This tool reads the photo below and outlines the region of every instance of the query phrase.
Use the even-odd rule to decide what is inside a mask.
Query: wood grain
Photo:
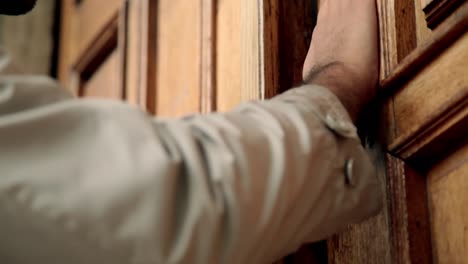
[[[459,8],[447,19],[439,26],[430,39],[423,44],[418,44],[418,47],[414,50],[402,61],[398,65],[395,69],[391,70],[390,74],[385,78],[381,80],[380,84],[384,97],[394,93],[396,89],[400,88],[406,81],[418,73],[420,69],[436,57],[461,36],[465,33],[468,26],[468,3],[466,3]]]
[[[72,69],[73,59],[76,55],[77,51],[77,41],[75,41],[76,35],[76,25],[74,7],[74,1],[70,0],[62,0],[61,5],[61,18],[60,37],[58,71],[58,77],[61,85],[68,89],[71,89],[70,85],[72,82],[71,77],[72,79]]]
[[[147,49],[147,47],[143,47],[142,32],[148,26],[143,22],[148,22],[144,19],[147,18],[143,13],[143,7],[145,0],[136,0],[128,2],[128,15],[127,30],[126,34],[128,39],[127,44],[128,49],[126,54],[127,66],[126,73],[127,77],[126,82],[127,92],[127,99],[128,103],[145,109],[145,105],[141,104],[146,100],[141,100],[146,89],[142,89],[141,81],[140,77],[142,72],[145,72],[145,68],[141,61],[143,58],[141,53]]]
[[[283,92],[302,83],[302,73],[303,63],[307,54],[309,47],[313,30],[316,22],[316,17],[318,10],[317,5],[314,1],[302,0],[293,0],[287,2],[283,1],[279,1],[278,33],[279,65],[279,92]]]
[[[407,227],[408,223],[408,214],[407,207],[405,174],[404,163],[402,160],[395,158],[390,155],[387,155],[386,160],[386,167],[387,179],[386,183],[388,194],[387,198],[388,208],[388,224],[390,231],[390,243],[391,263],[410,263],[409,240],[409,236]]]
[[[259,38],[259,51],[260,61],[259,70],[261,74],[260,77],[260,87],[261,99],[268,99],[278,94],[279,82],[281,73],[280,69],[279,52],[279,23],[281,23],[279,15],[279,6],[281,1],[277,0],[263,0],[263,5],[259,6],[260,10],[259,19],[260,19]],[[293,1],[288,1],[288,4],[293,4]],[[298,15],[296,17],[302,17],[304,16]]]
[[[91,43],[100,33],[105,25],[109,23],[122,7],[124,2],[123,0],[108,0],[104,1],[88,0],[83,0],[78,4],[74,4],[74,19],[76,19],[77,35],[78,36],[75,40],[77,43],[77,51],[80,57]]]
[[[216,49],[216,10],[217,0],[202,0],[201,15],[202,19],[201,38],[201,85],[200,102],[201,112],[206,113],[214,111],[216,106],[216,67],[215,63]]]
[[[464,120],[466,117],[466,105],[468,105],[468,76],[467,72],[468,66],[468,33],[450,47],[438,58],[427,66],[411,80],[394,96],[394,111],[396,120],[397,132],[397,137],[393,142],[389,142],[389,149],[406,158],[410,157],[417,149],[407,147],[412,144],[418,139],[422,137],[434,137],[434,135],[426,135],[433,130],[438,131],[440,123],[444,122],[451,116],[456,116],[456,120]],[[418,142],[418,148],[430,141],[429,139],[420,139],[423,141]]]
[[[261,43],[263,36],[262,28],[263,22],[263,17],[262,19],[264,1],[240,0],[241,5],[240,14],[240,34],[241,38],[240,55],[240,97],[241,101],[245,101],[264,98],[264,78],[262,70],[263,68],[262,44]]]
[[[217,107],[218,111],[227,111],[241,102],[256,99],[263,99],[277,94],[279,65],[278,54],[278,39],[277,35],[278,25],[278,0],[263,0],[259,1],[243,0],[226,0],[218,2],[217,9],[217,28],[216,32],[217,44],[216,69]]]
[[[92,94],[102,96],[108,95],[113,98],[125,99],[126,76],[125,72],[126,66],[127,34],[127,8],[123,1],[117,0],[110,1],[108,6],[102,3],[88,0],[80,2],[69,0],[62,0],[62,13],[61,46],[59,64],[59,77],[63,85],[78,95],[84,96]],[[105,80],[109,80],[114,87],[105,86]],[[97,85],[101,86],[102,91],[98,91]],[[86,91],[89,87],[93,91]],[[105,65],[105,69],[99,68]]]
[[[358,225],[352,225],[343,233],[334,236],[328,240],[329,256],[328,263],[344,264],[349,263],[369,263],[390,264],[391,262],[388,228],[385,210],[377,216],[370,219]]]
[[[216,107],[218,111],[226,111],[231,109],[241,101],[241,83],[240,74],[241,66],[240,62],[241,34],[240,23],[241,1],[237,0],[224,0],[218,2],[217,6],[216,27],[216,57],[215,61],[216,67],[216,75],[215,73],[217,91],[216,96]]]
[[[107,24],[102,26],[101,31],[97,34],[95,39],[91,42],[89,44],[79,57],[77,57],[73,65],[72,70],[79,73],[82,79],[88,79],[97,69],[112,51],[118,47],[119,33],[119,25],[121,21],[119,21],[119,15],[116,13],[114,17],[110,20],[109,20]]]
[[[119,55],[117,50],[113,50],[108,56],[105,60],[100,66],[90,77],[87,81],[82,84],[82,88],[81,96],[86,97],[95,97],[118,100],[121,100],[124,96],[122,88],[119,77],[120,77],[120,60]]]
[[[423,126],[409,138],[402,142],[396,142],[395,146],[389,146],[395,154],[400,156],[413,165],[419,168],[424,169],[445,156],[460,144],[468,143],[468,139],[466,136],[468,133],[468,97],[464,97],[458,102],[451,104],[444,105],[440,115],[429,119],[434,121],[429,122]]]
[[[157,27],[156,31],[157,35],[156,74],[157,78],[156,83],[156,100],[155,113],[160,116],[172,117],[185,115],[199,112],[200,108],[201,76],[201,21],[201,0],[159,0],[158,4]]]
[[[121,90],[121,99],[127,101],[127,90],[128,90],[126,86],[127,82],[127,68],[128,36],[128,30],[129,8],[129,1],[124,1],[119,11],[118,39],[117,42],[119,54],[117,55],[119,56],[118,60],[120,64],[117,72],[118,76],[117,78],[120,83],[118,86]]]
[[[468,144],[465,144],[457,151],[438,164],[429,172],[428,179],[428,192],[431,215],[435,261],[439,263],[465,263],[468,258],[468,210],[466,205],[468,204],[468,197],[467,193],[468,187]]]
[[[376,141],[385,145],[396,137],[396,129],[394,111],[394,103],[390,93],[385,92],[390,89],[377,85],[377,97],[372,104],[367,106],[362,112],[358,125],[358,130],[364,130],[368,137],[372,137]],[[380,34],[379,39],[379,65],[380,71],[379,78],[380,82],[387,79],[398,65],[397,46],[397,38],[396,34],[394,4],[393,0],[377,1],[377,6],[379,22],[379,30]],[[368,118],[370,114],[371,119]]]
[[[126,23],[125,14],[126,10],[120,10],[119,14],[115,16],[105,25],[101,28],[101,32],[97,34],[95,39],[91,42],[81,56],[77,57],[77,61],[72,68],[72,73],[74,77],[73,81],[70,85],[71,89],[76,92],[79,96],[96,95],[102,97],[106,95],[114,99],[124,99],[125,95],[125,54],[126,40],[124,32]],[[115,87],[109,87],[104,83],[109,80],[110,85]],[[92,88],[92,92],[87,91],[88,88]],[[99,69],[104,66],[106,69]]]
[[[127,79],[126,83],[127,99],[129,103],[137,106],[153,114],[156,109],[155,105],[156,97],[156,53],[157,45],[156,41],[157,25],[157,2],[150,0],[136,0],[129,1],[128,5],[127,40],[127,53],[126,57],[127,63],[126,71]]]
[[[423,172],[419,171],[412,167],[406,161],[404,169],[407,211],[408,252],[410,260],[410,263],[433,263],[432,252],[431,233],[427,191],[426,176]],[[397,192],[395,197],[399,197]]]
[[[255,99],[263,99],[268,98],[276,94],[278,83],[278,39],[277,35],[278,25],[278,0],[263,0],[259,1],[241,0],[241,40],[240,55],[241,101],[245,101]]]
[[[394,8],[395,12],[394,16],[397,40],[396,42],[397,46],[397,57],[399,62],[403,60],[408,54],[416,48],[417,44],[416,34],[415,11],[415,6],[414,1],[402,0],[394,0]]]
[[[398,64],[397,47],[397,36],[395,16],[395,4],[394,0],[384,0],[380,1],[377,1],[377,5],[380,37],[379,36],[380,50],[380,80],[384,80]]]

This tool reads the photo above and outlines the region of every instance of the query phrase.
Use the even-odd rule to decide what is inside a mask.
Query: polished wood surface
[[[468,206],[468,197],[467,193],[468,187],[468,144],[466,144],[441,162],[435,165],[430,171],[428,175],[428,192],[432,226],[434,255],[436,263],[465,263],[468,259]]]
[[[274,96],[277,92],[279,76],[278,41],[278,2],[271,0],[255,1],[245,0],[239,1],[229,0],[218,2],[216,32],[217,41],[216,45],[217,53],[216,59],[217,109],[221,111],[229,110],[241,102],[254,99],[262,99]]]
[[[63,86],[79,96],[94,95],[121,95],[117,99],[125,99],[125,93],[126,75],[124,74],[126,65],[126,48],[127,6],[122,0],[111,0],[107,5],[102,1],[87,0],[83,1],[62,0],[62,16],[61,40],[59,58],[59,79]],[[89,86],[89,82],[104,85],[108,79],[115,87],[110,88],[106,85],[102,87]],[[87,91],[87,87],[93,87],[92,92]],[[101,70],[102,65],[107,68]]]
[[[126,27],[126,38],[127,42],[125,76],[126,74],[126,98],[129,103],[149,112],[155,115],[156,107],[156,73],[157,32],[156,30],[158,10],[157,1],[143,0],[134,0],[128,2],[128,13]]]
[[[173,117],[200,112],[201,74],[201,56],[200,52],[201,48],[201,0],[159,0],[158,5],[157,26],[156,30],[157,34],[157,41],[156,46],[157,50],[156,63],[156,100],[155,113],[160,116]]]
[[[76,36],[78,54],[84,51],[90,44],[93,39],[101,32],[103,27],[119,12],[124,2],[123,0],[107,0],[103,1],[89,0],[76,1],[70,0],[75,2],[73,14],[75,21],[76,30],[77,38]]]
[[[216,32],[216,56],[215,60],[216,66],[216,107],[218,111],[226,111],[231,109],[241,101],[241,96],[240,85],[241,87],[240,72],[241,68],[240,63],[241,37],[240,10],[241,12],[241,1],[237,0],[225,0],[221,1],[217,1]]]
[[[120,100],[123,96],[122,92],[123,92],[119,84],[119,57],[118,52],[114,50],[105,60],[102,64],[84,84],[83,82],[82,92],[81,96],[89,97],[93,97],[111,99]]]
[[[216,47],[217,49],[216,40],[216,15],[217,1],[213,0],[202,0],[202,13],[201,51],[201,87],[200,102],[201,112],[206,113],[212,112],[216,110],[216,71],[215,73],[216,65]]]
[[[460,106],[466,106],[468,102],[468,76],[467,72],[468,66],[468,34],[456,42],[442,54],[423,69],[412,79],[405,84],[394,96],[396,132],[397,136],[395,140],[389,143],[389,147],[391,151],[396,148],[409,138],[415,139],[413,135],[421,136],[423,127],[433,126],[438,123],[445,122],[448,117],[443,114],[448,111],[455,111]],[[405,158],[413,153],[405,153]],[[449,115],[456,115],[457,113],[449,113]],[[458,111],[463,111],[464,107]],[[464,115],[459,117],[463,119]]]
[[[381,78],[380,85],[384,91],[389,90],[390,93],[399,88],[399,83],[403,82],[412,77],[422,68],[442,52],[461,36],[465,32],[468,25],[468,2],[459,8],[436,29],[432,35],[432,36],[422,43],[418,43],[418,46],[402,60],[397,65],[394,60],[390,63],[381,64],[381,67],[385,68],[388,73]],[[393,58],[392,57],[397,46],[389,46],[385,44],[392,37],[387,37],[381,36],[381,60],[388,60],[387,57]],[[385,31],[394,33],[395,29]],[[380,21],[385,21],[385,18],[381,18]],[[382,50],[387,47],[389,49]],[[405,34],[404,31],[400,34]]]

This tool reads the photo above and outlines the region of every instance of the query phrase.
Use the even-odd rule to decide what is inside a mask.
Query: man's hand
[[[335,93],[345,106],[355,121],[362,107],[374,97],[378,74],[378,26],[375,0],[325,0],[321,5],[318,18],[307,57],[304,64],[303,73],[304,82],[313,83],[325,86]]]

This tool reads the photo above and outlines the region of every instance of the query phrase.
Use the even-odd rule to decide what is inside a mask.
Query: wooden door
[[[193,113],[230,110],[242,101],[268,98],[301,82],[301,70],[313,27],[313,0],[296,0],[286,4],[278,0],[251,1],[247,0],[112,0],[108,1],[92,0],[62,0],[62,25],[60,47],[60,68],[59,77],[62,84],[83,96],[98,96],[124,99],[159,116],[179,116]],[[298,17],[292,21],[291,16]]]
[[[467,32],[468,8],[465,0],[378,0],[381,51],[380,96],[375,107],[378,111],[367,111],[378,115],[364,117],[360,124],[367,145],[373,148],[382,144],[382,165],[380,171],[386,189],[385,206],[381,214],[360,225],[350,226],[346,232],[321,243],[305,246],[297,253],[285,258],[281,263],[430,263],[460,263],[467,259],[467,185],[467,169],[468,37]],[[278,0],[108,0],[63,0],[62,34],[59,77],[62,83],[83,96],[96,96],[126,100],[156,115],[172,117],[188,114],[230,110],[242,101],[269,98],[301,82],[302,65],[312,33],[317,1],[307,0],[282,1]]]
[[[468,193],[466,182],[468,175],[467,165],[468,113],[468,37],[466,30],[468,23],[468,1],[446,0],[380,0],[379,5],[381,56],[381,111],[373,125],[379,128],[378,135],[386,150],[385,180],[386,190],[385,208],[380,215],[360,225],[351,226],[348,231],[329,240],[329,263],[468,263],[468,208],[466,204]]]
[[[108,0],[104,1],[88,0],[62,0],[62,9],[59,72],[59,79],[63,85],[78,95],[88,97],[96,97],[121,100],[125,98],[125,79],[126,43],[126,6],[124,0]]]

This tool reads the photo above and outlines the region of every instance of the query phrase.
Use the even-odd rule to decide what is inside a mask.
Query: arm
[[[139,260],[143,263],[157,263],[260,262],[269,261],[295,250],[303,243],[322,239],[350,223],[357,222],[374,213],[379,207],[379,191],[374,169],[360,144],[347,113],[333,94],[318,86],[306,86],[289,92],[268,102],[247,103],[228,114],[215,114],[162,122],[153,120],[142,112],[119,103],[90,100],[67,100],[0,116],[0,165],[2,172],[0,179],[0,215],[1,221],[0,255],[9,256],[17,263],[33,263],[42,258],[47,262],[70,263],[70,258],[82,263],[128,263],[132,260]],[[343,168],[349,158],[354,161],[353,184],[347,183]],[[14,87],[12,101],[25,84],[11,81]]]
[[[310,85],[295,89],[266,102],[253,102],[242,105],[232,112],[167,121],[158,121],[137,110],[119,103],[91,100],[75,100],[66,95],[52,82],[41,79],[41,85],[34,85],[36,78],[0,77],[0,216],[0,256],[5,263],[184,263],[218,263],[268,262],[295,250],[303,243],[322,239],[351,223],[357,222],[377,212],[380,206],[380,191],[373,166],[358,140],[354,125],[340,101],[345,102],[341,92],[350,86],[330,83],[329,72],[321,70],[311,82],[326,86]],[[331,61],[344,61],[341,57]]]
[[[322,239],[350,223],[359,221],[376,212],[379,206],[379,190],[373,167],[361,146],[346,111],[332,93],[320,86],[307,86],[293,90],[268,102],[247,103],[229,114],[216,114],[163,122],[152,120],[145,114],[122,104],[102,101],[62,99],[56,96],[62,92],[50,82],[34,90],[25,79],[11,77],[2,79],[3,93],[12,95],[3,105],[16,106],[18,101],[33,95],[40,101],[39,94],[48,101],[47,105],[30,103],[30,109],[10,111],[4,106],[0,120],[0,166],[1,224],[0,256],[9,256],[14,263],[33,263],[40,259],[70,263],[71,258],[80,263],[127,263],[134,258],[144,263],[179,262],[210,262],[269,261],[293,251],[303,243]],[[352,187],[347,181],[343,172],[347,159],[354,159],[356,168]]]
[[[355,121],[364,105],[375,97],[378,74],[378,26],[375,0],[361,0],[337,1],[327,0],[322,2],[318,16],[317,25],[314,30],[309,50],[304,64],[303,75],[305,82],[319,84],[325,86],[339,98],[350,114],[351,118]]]

